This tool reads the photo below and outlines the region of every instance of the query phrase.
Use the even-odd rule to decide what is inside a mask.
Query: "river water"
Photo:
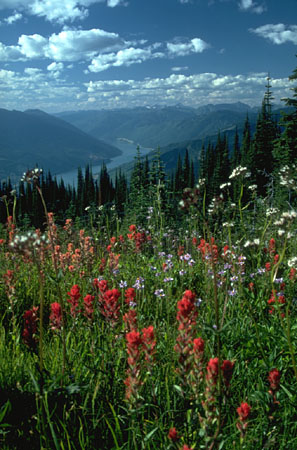
[[[121,150],[122,154],[114,158],[108,163],[106,165],[107,169],[113,169],[125,163],[133,161],[133,160],[137,153],[137,144],[127,140],[118,139],[112,144]],[[65,184],[66,185],[71,185],[75,186],[77,181],[77,170],[78,169],[59,174],[55,175],[59,182],[62,178]],[[92,171],[93,175],[101,172],[102,162],[100,165],[96,165],[92,166]],[[146,148],[140,146],[140,154],[143,156],[153,150],[152,148]],[[84,168],[82,168],[82,172],[84,175]]]

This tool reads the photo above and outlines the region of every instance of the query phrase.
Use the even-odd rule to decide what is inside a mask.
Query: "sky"
[[[129,108],[140,106],[169,105],[181,104],[192,107],[208,104],[242,102],[255,106],[261,105],[269,73],[275,105],[281,103],[281,98],[292,96],[292,83],[288,79],[297,65],[297,0],[21,0],[0,0],[0,108],[22,110],[37,108],[50,113],[73,110]]]

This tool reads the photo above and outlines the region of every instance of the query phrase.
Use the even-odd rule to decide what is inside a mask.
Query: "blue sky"
[[[195,107],[203,104],[242,101],[252,106],[260,104],[264,94],[267,75],[269,71],[275,103],[280,103],[281,97],[291,96],[289,77],[297,64],[297,0],[42,0],[0,0],[0,108],[24,110],[30,108],[38,108],[48,112],[83,109],[103,109],[141,106],[182,104]]]

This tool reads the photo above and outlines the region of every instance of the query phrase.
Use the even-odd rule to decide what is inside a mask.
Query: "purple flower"
[[[156,296],[160,298],[165,296],[164,290],[162,289],[157,289],[154,293]]]

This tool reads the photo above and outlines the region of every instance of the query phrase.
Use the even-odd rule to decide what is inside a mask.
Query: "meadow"
[[[221,193],[206,209],[204,200],[207,188],[200,179],[196,188],[187,189],[179,207],[183,212],[180,221],[170,220],[153,196],[142,223],[137,223],[137,214],[121,221],[111,205],[93,209],[85,222],[68,220],[62,225],[57,225],[53,214],[44,210],[44,230],[19,228],[15,216],[9,216],[0,230],[0,445],[3,450],[25,449],[134,449],[283,449],[297,449],[297,365],[296,361],[297,335],[297,258],[296,211],[291,199],[296,187],[294,180],[282,182],[282,202],[272,196],[258,197],[245,168],[238,167],[220,188]],[[237,182],[237,200],[232,202],[229,192]],[[109,221],[103,219],[107,208]]]

